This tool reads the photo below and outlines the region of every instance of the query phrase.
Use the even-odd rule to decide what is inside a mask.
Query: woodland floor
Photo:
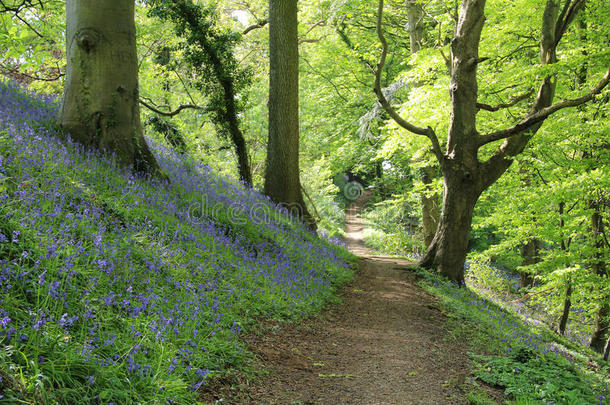
[[[238,384],[231,389],[225,384],[210,384],[204,397],[212,403],[275,404],[465,404],[464,394],[460,389],[469,374],[470,366],[465,343],[447,339],[446,321],[435,299],[417,286],[414,276],[408,270],[409,262],[394,258],[371,256],[362,239],[363,221],[357,216],[367,201],[368,194],[356,201],[348,210],[346,226],[348,248],[361,258],[355,279],[341,291],[341,304],[332,305],[319,316],[296,324],[282,323],[268,323],[263,330],[247,337],[249,348],[259,357],[258,366],[266,371],[259,380],[248,386]]]

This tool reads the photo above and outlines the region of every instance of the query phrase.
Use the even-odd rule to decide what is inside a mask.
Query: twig
[[[494,112],[502,109],[511,107],[522,101],[526,99],[531,95],[532,95],[534,90],[530,89],[529,91],[520,95],[515,97],[506,103],[504,103],[494,106],[482,103],[476,103],[477,108],[488,111]]]
[[[147,103],[141,99],[138,101],[144,106],[150,110],[158,114],[165,116],[172,117],[178,114],[185,109],[189,109],[204,110],[204,108],[200,106],[193,104],[185,104],[178,106],[176,110],[169,112],[162,111]]]

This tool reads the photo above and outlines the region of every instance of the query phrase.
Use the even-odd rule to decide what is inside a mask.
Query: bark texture
[[[123,0],[96,1],[92,0],[66,0],[67,44],[67,65],[64,100],[58,118],[61,125],[74,139],[86,145],[115,154],[119,163],[133,168],[137,171],[157,172],[159,168],[144,139],[141,125],[138,92],[138,63],[137,59],[134,14],[135,1]]]
[[[535,264],[540,262],[540,254],[541,242],[536,238],[530,238],[526,243],[522,245],[520,249],[520,253],[522,260],[521,266],[527,266]],[[535,280],[530,273],[524,271],[520,271],[520,287],[530,287],[534,286]]]
[[[440,208],[439,203],[440,197],[437,192],[430,195],[427,193],[423,193],[420,199],[422,207],[422,221],[424,241],[426,245],[426,247],[430,245],[435,236],[440,219]],[[437,169],[431,166],[426,166],[421,169],[420,174],[420,179],[424,185],[428,187],[432,185],[433,181],[437,176]]]
[[[557,332],[564,336],[567,325],[569,318],[569,313],[572,303],[571,304],[572,288],[572,282],[570,278],[567,281],[566,294],[565,292],[562,314],[560,318]]]
[[[267,151],[264,192],[274,201],[284,206],[292,213],[298,216],[311,227],[315,227],[315,223],[308,211],[304,202],[300,180],[299,161],[299,138],[298,51],[298,33],[297,0],[270,0],[269,20],[270,32],[270,76],[269,99],[269,135]]]
[[[422,22],[424,12],[423,11],[422,5],[415,0],[407,0],[405,4],[407,12],[408,25],[407,29],[409,33],[410,41],[410,49],[411,53],[416,53],[421,49],[423,37],[425,32]]]

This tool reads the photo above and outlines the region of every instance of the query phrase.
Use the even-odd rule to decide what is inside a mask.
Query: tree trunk
[[[477,157],[478,152],[476,122],[478,85],[476,75],[478,60],[478,48],[484,21],[485,0],[467,0],[462,3],[462,8],[456,32],[451,44],[451,78],[450,89],[452,109],[446,155],[440,163],[444,179],[444,188],[443,205],[439,224],[433,240],[420,264],[425,267],[435,267],[442,274],[461,285],[464,281],[464,264],[466,258],[474,208],[482,189],[480,182],[480,166]]]
[[[595,328],[590,341],[590,347],[594,350],[600,353],[604,352],[604,347],[609,336],[607,334],[610,329],[609,326],[610,310],[610,306],[607,302],[601,304],[596,317],[596,323]]]
[[[439,199],[438,193],[434,193],[429,196],[427,192],[423,192],[420,199],[422,207],[422,221],[424,241],[427,248],[431,244],[436,232],[440,220]],[[424,185],[429,186],[433,183],[433,180],[436,176],[436,168],[429,166],[421,168],[420,175],[420,179]]]
[[[609,71],[590,93],[570,103],[560,103],[551,108],[556,86],[553,74],[543,78],[535,101],[527,116],[517,124],[504,130],[493,132],[483,136],[477,131],[476,120],[479,105],[478,100],[477,66],[488,58],[480,58],[478,52],[484,20],[485,0],[463,0],[454,4],[461,4],[457,25],[451,44],[451,54],[447,61],[450,66],[451,119],[445,151],[441,147],[434,128],[414,125],[403,118],[392,107],[381,90],[381,77],[388,53],[388,45],[382,30],[384,0],[378,0],[378,9],[376,31],[382,46],[382,50],[375,74],[375,93],[382,107],[398,125],[412,133],[426,137],[431,141],[432,151],[439,162],[444,178],[444,192],[442,214],[435,236],[420,264],[427,267],[437,265],[440,272],[456,282],[464,282],[464,265],[468,244],[468,238],[475,204],[481,193],[498,180],[514,161],[514,157],[522,153],[531,138],[538,130],[549,115],[563,108],[585,103],[608,84]],[[543,66],[557,62],[556,49],[567,28],[582,8],[584,1],[574,1],[547,0],[542,19],[540,50],[540,61]],[[479,149],[500,140],[505,140],[487,161],[479,161]],[[561,3],[563,7],[559,13]]]
[[[222,84],[224,91],[225,113],[226,115],[224,120],[227,124],[229,133],[234,146],[238,162],[238,168],[240,179],[249,186],[252,186],[252,177],[247,147],[245,139],[239,126],[235,98],[235,92],[233,83],[233,79],[224,79],[217,73]],[[220,63],[217,71],[221,71]]]
[[[447,171],[444,180],[444,190],[443,205],[438,229],[421,262],[421,266],[430,268],[435,267],[439,272],[460,285],[464,283],[464,266],[467,253],[474,209],[477,200],[480,194],[476,184],[470,179],[463,178],[459,172]]]
[[[567,286],[565,295],[563,309],[558,328],[558,332],[560,335],[564,335],[569,317],[569,313],[571,306],[572,282],[569,277],[567,281]]]
[[[408,0],[405,5],[407,12],[408,24],[407,29],[410,36],[410,50],[412,54],[415,53],[421,49],[424,32],[424,25],[422,24],[423,10],[422,5],[415,0]]]
[[[507,139],[504,143],[490,159],[483,163],[478,160],[478,134],[476,126],[478,87],[476,74],[477,66],[480,61],[478,50],[484,19],[485,0],[464,0],[462,5],[455,35],[451,43],[451,80],[450,87],[452,111],[446,151],[440,163],[445,185],[442,213],[438,229],[433,241],[420,264],[425,267],[438,266],[438,270],[452,280],[461,283],[464,279],[464,264],[467,253],[468,232],[470,232],[474,207],[481,193],[497,180],[512,164],[512,158],[523,151],[532,135],[539,129],[542,123],[531,126],[527,131]],[[548,0],[543,17],[540,55],[542,65],[556,62],[556,29],[559,4],[554,0]],[[538,95],[531,111],[534,112],[551,105],[555,90],[555,80],[551,77],[546,77],[540,87]],[[452,241],[450,249],[444,245]]]
[[[605,232],[601,201],[597,200],[590,203],[591,208],[594,210],[591,216],[591,227],[593,243],[595,251],[592,265],[593,271],[604,280],[608,280],[607,265],[604,258],[603,250],[605,249],[604,238]],[[590,347],[597,352],[603,352],[608,333],[610,330],[610,308],[609,297],[602,298],[596,318],[595,328],[590,341]]]
[[[538,263],[540,260],[539,249],[540,251],[540,241],[536,238],[530,238],[525,244],[521,246],[520,253],[522,260],[522,266],[526,266]],[[535,279],[528,273],[521,271],[520,274],[520,287],[530,287],[534,286]]]
[[[137,59],[134,14],[135,1],[124,0],[90,1],[66,0],[67,44],[67,67],[64,98],[58,119],[62,127],[74,139],[82,143],[114,154],[120,164],[131,167],[138,171],[158,172],[159,168],[144,139],[140,119],[138,79],[138,63]]]
[[[299,217],[312,228],[315,224],[305,205],[301,189],[299,166],[299,149],[298,56],[298,33],[297,0],[270,0],[269,20],[270,34],[269,134],[266,163],[264,191],[272,200],[288,209],[291,213]]]

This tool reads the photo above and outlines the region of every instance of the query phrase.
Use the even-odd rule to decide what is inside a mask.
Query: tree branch
[[[241,32],[243,37],[253,30],[262,28],[268,24],[268,20],[266,19],[261,21],[260,21],[257,23],[249,26]]]
[[[43,39],[47,39],[38,31],[28,22],[19,15],[17,11],[16,13],[15,11],[14,16],[15,17],[23,23],[33,32],[38,36]]]
[[[383,108],[397,124],[408,131],[418,135],[427,137],[432,142],[432,151],[440,162],[443,156],[438,139],[434,131],[431,127],[423,128],[412,124],[403,119],[393,108],[389,103],[382,91],[381,86],[381,76],[387,56],[388,48],[388,44],[383,33],[382,28],[384,0],[379,0],[378,7],[376,30],[379,39],[382,45],[382,50],[375,74],[375,79],[374,90],[379,102]]]
[[[571,0],[566,0],[563,8],[558,18],[555,34],[555,42],[554,46],[557,46],[560,41],[567,30],[567,29],[570,24],[574,19],[582,8],[584,7],[586,0],[574,0],[573,4]]]
[[[519,134],[536,124],[543,121],[552,114],[562,109],[570,107],[575,107],[585,103],[593,99],[595,95],[599,93],[607,86],[610,81],[610,68],[599,83],[588,93],[578,98],[574,99],[563,100],[548,107],[543,108],[528,116],[512,127],[485,135],[479,138],[479,146],[510,137]]]
[[[65,76],[65,73],[58,69],[58,73],[52,77],[46,77],[31,75],[27,73],[22,72],[17,68],[10,67],[5,64],[0,63],[0,69],[3,69],[7,74],[16,76],[20,76],[36,81],[45,81],[49,82],[56,81],[60,79]]]
[[[483,110],[493,112],[498,111],[498,110],[511,107],[524,100],[528,98],[532,94],[534,90],[530,89],[529,91],[513,98],[506,103],[504,103],[494,106],[482,103],[476,103],[477,108]]]
[[[144,106],[150,110],[158,114],[169,117],[172,117],[178,114],[185,109],[189,109],[204,110],[204,108],[200,106],[193,104],[184,104],[177,107],[175,111],[167,112],[162,111],[140,99],[139,102]]]

